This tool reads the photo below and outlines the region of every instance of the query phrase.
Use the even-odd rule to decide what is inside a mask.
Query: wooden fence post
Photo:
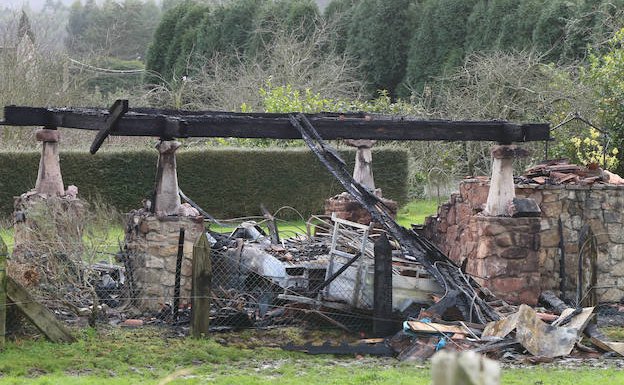
[[[5,345],[6,327],[6,321],[7,309],[6,305],[7,301],[6,286],[6,279],[7,275],[6,270],[6,259],[8,254],[8,250],[6,245],[0,237],[0,349],[4,349]]]
[[[191,335],[195,338],[201,338],[207,336],[209,329],[209,321],[211,301],[211,291],[212,271],[210,253],[210,245],[205,233],[203,233],[193,247],[192,281],[191,300]]]
[[[378,337],[385,337],[394,334],[398,329],[397,323],[392,320],[393,307],[392,294],[393,290],[392,273],[392,248],[385,233],[384,232],[374,244],[374,270],[373,315],[373,334]]]

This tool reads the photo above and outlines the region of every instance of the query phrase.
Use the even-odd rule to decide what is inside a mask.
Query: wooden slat
[[[415,332],[432,333],[438,333],[461,334],[469,334],[469,331],[465,329],[461,326],[448,325],[436,323],[429,323],[418,321],[407,321],[408,324],[411,330]]]
[[[7,296],[38,329],[52,342],[75,342],[75,339],[61,322],[57,320],[52,312],[38,302],[18,283],[10,277],[7,277]]]
[[[493,141],[504,143],[549,140],[549,124],[516,124],[504,121],[463,121],[425,120],[403,117],[369,114],[348,114],[323,113],[306,115],[323,139],[354,139],[444,141]],[[193,137],[230,137],[286,139],[301,139],[300,133],[292,127],[288,114],[256,114],[204,111],[196,112],[136,109],[131,109],[119,121],[111,135],[122,136],[156,136],[170,138]],[[17,126],[41,126],[74,128],[90,130],[99,130],[109,114],[107,110],[93,109],[53,109],[26,107],[7,106],[5,110],[5,121],[1,124]]]
[[[212,270],[210,255],[210,245],[205,233],[203,233],[193,247],[192,278],[191,301],[191,335],[195,338],[206,338],[209,332],[209,321],[211,302],[211,292]]]
[[[4,241],[0,237],[0,349],[4,349],[5,344],[6,328],[6,320],[7,310],[6,305],[7,301],[6,286],[6,281],[7,277],[6,270],[6,260],[8,253],[8,249]]]

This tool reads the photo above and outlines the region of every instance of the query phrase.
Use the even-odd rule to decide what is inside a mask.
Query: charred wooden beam
[[[356,139],[440,141],[492,141],[503,143],[550,140],[549,124],[517,124],[504,121],[466,121],[422,120],[411,117],[356,113],[321,113],[305,115],[324,139]],[[228,112],[163,110],[134,108],[129,110],[115,122],[115,128],[108,134],[116,136],[155,136],[168,139],[190,137],[229,137],[285,139],[301,139],[300,133],[292,126],[288,114],[266,113],[240,113]],[[0,124],[11,126],[41,126],[62,127],[89,130],[100,130],[108,119],[110,112],[105,109],[83,108],[46,108],[11,106],[5,106],[4,111],[4,120]]]

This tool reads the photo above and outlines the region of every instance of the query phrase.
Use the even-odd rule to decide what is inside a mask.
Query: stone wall
[[[618,301],[624,296],[624,187],[606,184],[584,185],[516,185],[516,196],[534,198],[542,211],[541,219],[489,217],[480,215],[487,198],[489,188],[487,178],[477,178],[461,181],[458,193],[453,194],[448,202],[439,207],[437,216],[427,218],[423,233],[459,264],[466,263],[467,272],[480,277],[483,284],[511,302],[533,303],[540,290],[558,290],[560,281],[560,249],[559,223],[561,219],[567,283],[566,297],[571,298],[576,287],[579,249],[578,242],[580,230],[584,224],[590,225],[598,244],[598,286],[596,291],[598,300],[603,302]],[[540,276],[536,283],[536,272]],[[491,230],[501,225],[497,231]]]
[[[325,215],[331,216],[334,212],[338,218],[366,225],[370,224],[373,220],[368,210],[357,201],[349,193],[344,192],[327,199],[325,202],[324,211]],[[387,199],[381,197],[381,190],[376,190],[376,191],[382,202],[389,210],[392,217],[396,217],[398,206],[397,202]]]
[[[194,244],[204,230],[203,216],[167,216],[159,217],[144,210],[137,210],[128,214],[128,226],[126,230],[126,247],[131,257],[134,284],[139,298],[137,304],[141,310],[159,311],[164,303],[173,303],[176,266],[180,228],[185,228],[184,254],[181,269],[180,292],[180,304],[190,303],[192,268],[192,253]]]

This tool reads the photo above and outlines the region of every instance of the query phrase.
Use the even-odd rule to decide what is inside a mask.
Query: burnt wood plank
[[[128,110],[128,100],[117,100],[110,109],[105,121],[101,129],[97,134],[90,148],[90,153],[95,154],[105,140],[116,126],[117,123]]]
[[[493,141],[504,143],[549,140],[549,124],[518,124],[502,121],[467,121],[423,120],[407,117],[357,113],[344,114],[334,113],[307,114],[306,116],[325,140],[340,139],[354,139],[444,141]],[[112,135],[119,136],[155,136],[169,138],[198,137],[224,137],[290,139],[300,139],[300,133],[291,126],[288,114],[262,113],[243,113],[204,111],[184,111],[141,109],[130,109],[119,121]],[[5,119],[1,124],[16,126],[47,126],[73,128],[91,130],[99,130],[108,116],[108,111],[101,109],[72,109],[7,106],[5,110]]]
[[[52,342],[75,342],[75,338],[71,334],[67,328],[55,317],[53,313],[34,299],[25,288],[11,278],[7,276],[7,296],[38,329]]]

